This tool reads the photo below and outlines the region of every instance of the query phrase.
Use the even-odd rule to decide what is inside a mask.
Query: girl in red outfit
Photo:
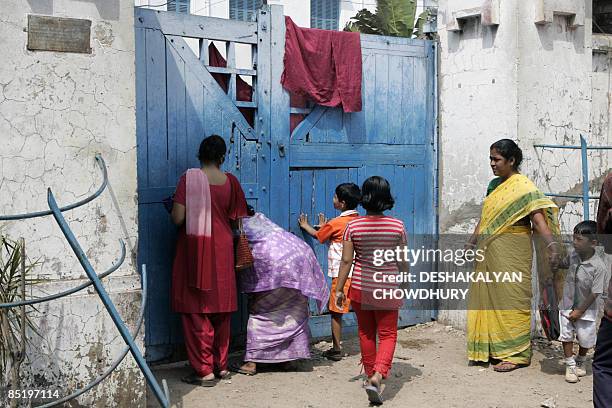
[[[338,305],[343,304],[345,295],[339,288],[343,288],[354,260],[354,268],[348,296],[357,318],[362,361],[368,380],[363,384],[370,402],[374,404],[382,404],[383,379],[389,375],[397,338],[398,309],[403,305],[400,299],[379,300],[380,289],[396,289],[398,285],[393,280],[384,278],[407,271],[407,265],[396,261],[383,263],[375,261],[375,252],[389,249],[395,251],[396,247],[406,245],[407,241],[403,221],[384,215],[384,211],[392,209],[394,203],[388,181],[382,177],[376,176],[369,178],[363,183],[361,204],[367,212],[366,216],[358,217],[347,224],[343,239],[343,250],[337,285],[334,295]],[[378,349],[376,342],[377,334],[379,340]]]
[[[201,141],[198,155],[201,165],[201,169],[191,169],[181,176],[176,189],[172,211],[172,221],[180,228],[177,239],[176,252],[172,274],[171,304],[173,311],[181,313],[185,342],[189,360],[194,372],[181,380],[192,384],[210,387],[216,383],[215,377],[223,378],[228,375],[227,362],[230,334],[231,313],[237,310],[237,294],[234,264],[234,251],[232,225],[237,219],[247,214],[245,197],[239,182],[232,174],[221,172],[220,167],[225,160],[226,144],[221,136],[213,135]],[[202,224],[204,233],[194,234],[189,230],[195,222],[197,229]]]

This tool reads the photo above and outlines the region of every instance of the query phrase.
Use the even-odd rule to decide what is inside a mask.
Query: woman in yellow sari
[[[531,306],[532,292],[531,275],[533,255],[532,232],[539,238],[535,248],[546,248],[550,265],[556,265],[558,256],[555,236],[559,235],[558,208],[526,177],[518,172],[522,159],[522,151],[513,140],[502,139],[490,146],[490,165],[496,178],[490,182],[483,205],[481,218],[468,245],[485,251],[484,261],[476,263],[476,272],[514,272],[522,274],[522,281],[509,283],[499,282],[488,283],[480,282],[471,285],[468,306],[467,342],[468,358],[471,362],[494,362],[494,371],[505,372],[531,364]]]

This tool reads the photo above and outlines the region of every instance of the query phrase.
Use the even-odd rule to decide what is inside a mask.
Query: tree
[[[414,24],[416,9],[416,0],[377,0],[377,5],[376,12],[373,13],[366,9],[359,10],[356,15],[350,19],[344,28],[344,31],[359,32],[365,34],[370,34],[400,37],[412,37],[414,29]]]

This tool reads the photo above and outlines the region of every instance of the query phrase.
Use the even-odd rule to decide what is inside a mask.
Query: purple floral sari
[[[279,362],[310,358],[308,318],[309,319],[308,298],[314,298],[320,310],[329,298],[329,290],[323,273],[312,250],[304,241],[270,221],[260,212],[251,217],[243,219],[243,226],[251,247],[254,259],[254,265],[252,269],[240,272],[240,284],[242,292],[251,294],[249,309],[250,314],[247,329],[247,347],[245,361],[262,362]]]

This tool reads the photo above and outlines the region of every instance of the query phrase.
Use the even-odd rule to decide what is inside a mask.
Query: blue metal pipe
[[[33,299],[25,300],[9,303],[0,303],[0,309],[7,308],[30,305],[40,303],[57,299],[61,297],[67,296],[75,293],[93,284],[91,280],[87,282],[65,291],[47,296]],[[118,261],[115,262],[111,267],[97,277],[100,279],[104,278],[118,269],[124,262],[126,255],[126,249],[124,241],[120,239],[121,249],[121,255]]]
[[[581,146],[581,152],[582,174],[583,178],[582,182],[583,186],[583,214],[584,220],[590,220],[589,207],[589,182],[588,165],[587,148],[587,144],[585,139],[581,134],[580,138]]]
[[[545,196],[552,197],[564,198],[575,199],[581,199],[581,201],[584,197],[581,195],[575,195],[559,194],[549,193],[545,193]],[[590,196],[589,195],[589,199],[596,200],[600,199],[598,198],[600,197]]]
[[[72,204],[62,207],[58,210],[62,212],[74,209],[87,203],[98,197],[105,189],[108,183],[108,177],[106,165],[101,155],[98,154],[94,157],[103,174],[103,182],[96,192],[85,198]],[[0,221],[9,221],[27,219],[45,216],[53,214],[49,209],[45,211],[42,211],[29,213],[10,215],[0,215]]]
[[[56,202],[51,189],[48,189],[48,203],[54,218],[58,224],[62,232],[68,241],[73,251],[90,279],[109,314],[125,342],[129,347],[131,353],[150,386],[154,394],[161,406],[165,408],[169,407],[169,397],[165,395],[147,364],[134,340],[131,336],[125,324],[122,320],[109,296],[96,273],[64,218]]]
[[[117,358],[111,365],[111,366],[100,375],[96,379],[86,386],[60,399],[35,407],[36,408],[49,408],[57,406],[75,398],[76,398],[92,389],[109,376],[120,364],[129,352],[130,348],[126,346]],[[133,339],[137,337],[141,329],[144,318],[144,314],[146,306],[147,292],[147,282],[146,265],[143,264],[141,276],[141,288],[142,294],[140,311],[138,321],[137,319],[136,328],[132,335]]]
[[[573,145],[563,145],[541,144],[534,144],[534,147],[546,148],[561,149],[566,149],[581,150],[583,146]],[[587,150],[612,150],[612,146],[587,146]]]

